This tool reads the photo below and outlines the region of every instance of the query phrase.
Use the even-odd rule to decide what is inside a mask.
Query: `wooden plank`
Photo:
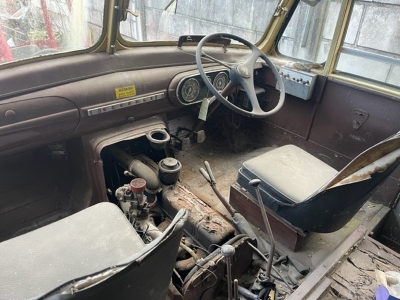
[[[367,234],[367,228],[361,224],[351,235],[322,262],[312,273],[308,275],[304,281],[286,300],[295,300],[306,299],[306,296],[309,295],[312,290],[316,288],[321,281],[333,268],[342,257],[356,244]]]
[[[375,270],[387,271],[391,270],[400,271],[400,255],[383,245],[369,237],[366,237],[352,252],[335,271],[331,275],[332,282],[331,287],[331,292],[341,299],[373,299],[378,286],[375,276]]]
[[[353,293],[350,293],[346,287],[341,284],[341,283],[334,280],[333,280],[330,287],[331,289],[331,294],[335,295],[335,299],[339,299],[337,298],[343,299],[347,299],[349,300],[354,298],[354,297]]]
[[[400,255],[389,248],[383,245],[377,241],[369,237],[367,237],[359,246],[358,248],[359,250],[369,254],[370,256],[375,257],[378,259],[381,259],[398,268],[400,267]]]
[[[370,276],[371,273],[369,274],[358,268],[348,261],[346,259],[342,264],[331,276],[332,280],[340,284],[344,289],[336,291],[341,295],[339,296],[347,297],[348,294],[352,295],[351,299],[358,297],[365,299],[373,299],[374,294],[378,286],[375,278]]]

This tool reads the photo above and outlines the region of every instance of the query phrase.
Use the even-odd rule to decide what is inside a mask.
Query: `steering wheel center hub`
[[[243,64],[239,64],[241,65],[238,65],[236,69],[237,69],[237,73],[241,76],[245,78],[250,78],[250,74],[251,75],[249,70],[247,66]]]

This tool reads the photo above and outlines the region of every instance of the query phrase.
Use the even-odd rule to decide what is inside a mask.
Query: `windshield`
[[[273,15],[277,6],[278,0],[205,0],[201,1],[195,0],[165,0],[161,1],[143,0],[130,0],[129,7],[130,12],[126,21],[121,23],[120,28],[121,35],[127,40],[132,41],[177,41],[180,35],[208,34],[218,32],[231,33],[240,36],[254,43],[261,39],[269,22]]]
[[[98,40],[102,32],[104,8],[104,0],[67,0],[63,1],[53,0],[0,0],[0,63],[5,63],[23,59],[61,52],[73,51],[88,48],[95,44]]]

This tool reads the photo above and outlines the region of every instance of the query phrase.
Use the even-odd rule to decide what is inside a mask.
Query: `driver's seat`
[[[396,169],[400,162],[400,132],[364,151],[339,172],[300,148],[293,145],[288,145],[280,147],[244,162],[238,173],[238,183],[254,195],[254,189],[249,186],[249,181],[256,178],[261,179],[260,190],[264,204],[276,214],[293,225],[307,231],[326,233],[336,231],[345,225],[357,212],[376,188]]]

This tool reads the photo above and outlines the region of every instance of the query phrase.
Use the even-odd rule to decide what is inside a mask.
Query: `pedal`
[[[204,142],[206,138],[205,132],[204,130],[200,130],[198,131],[193,133],[194,137],[194,138],[198,144]]]

